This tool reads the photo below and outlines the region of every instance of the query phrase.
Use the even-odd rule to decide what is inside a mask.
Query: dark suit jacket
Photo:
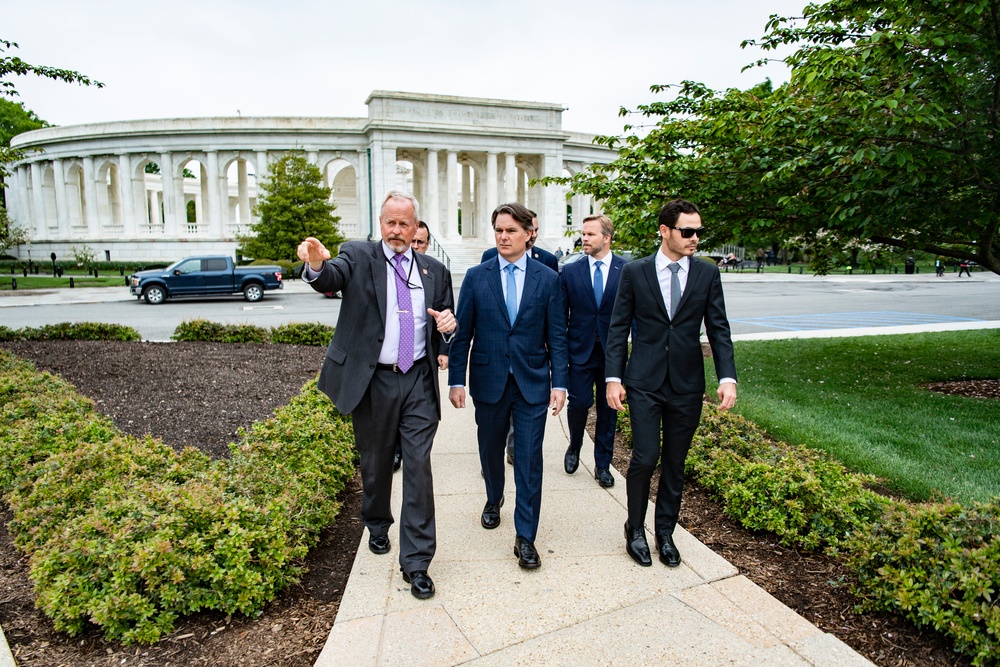
[[[655,254],[627,264],[623,269],[611,320],[606,351],[606,377],[621,377],[624,385],[655,392],[663,383],[669,370],[670,385],[675,393],[703,392],[705,388],[704,363],[699,339],[702,321],[712,350],[717,376],[737,379],[730,329],[726,313],[720,274],[717,267],[697,258],[691,258],[688,280],[673,320],[668,317],[655,269]],[[633,317],[636,325],[630,354],[628,354],[627,340]]]
[[[328,349],[318,385],[343,414],[349,414],[357,407],[373,376],[384,339],[388,265],[380,241],[374,242],[349,242],[342,245],[337,257],[325,263],[321,273],[311,285],[317,292],[342,291],[343,300],[336,330]],[[412,276],[419,277],[424,287],[425,306],[437,310],[454,309],[454,299],[450,272],[433,257],[413,252],[415,264]],[[437,367],[436,358],[442,338],[437,331],[435,319],[428,315],[425,330],[426,356],[417,363],[430,363],[435,378]],[[436,380],[434,386],[438,416],[440,420],[440,391]]]
[[[502,277],[498,260],[489,261],[469,269],[462,285],[457,312],[458,331],[451,342],[449,357],[449,386],[465,385],[467,368],[469,379],[469,394],[476,401],[495,403],[501,399],[511,369],[524,399],[531,404],[548,403],[551,387],[567,387],[568,369],[565,316],[557,274],[529,257],[526,266],[524,287],[515,323],[509,322],[501,281]]]
[[[551,253],[541,248],[533,247],[527,251],[530,258],[540,262],[557,273],[559,272],[558,259]],[[487,249],[482,255],[481,263],[491,259],[497,258],[498,253],[497,247]]]
[[[571,364],[580,365],[585,364],[590,357],[596,336],[600,338],[602,349],[607,350],[607,340],[611,317],[622,269],[625,264],[624,259],[614,254],[610,266],[603,266],[607,279],[601,304],[599,309],[594,298],[593,285],[591,279],[589,258],[584,258],[566,265],[560,275],[560,280],[567,317],[569,360]]]

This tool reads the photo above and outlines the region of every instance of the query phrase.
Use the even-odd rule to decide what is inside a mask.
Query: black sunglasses
[[[686,239],[690,238],[693,236],[698,235],[700,239],[706,231],[706,227],[700,227],[696,228],[690,227],[680,228],[674,227],[674,229],[680,232],[682,237]]]

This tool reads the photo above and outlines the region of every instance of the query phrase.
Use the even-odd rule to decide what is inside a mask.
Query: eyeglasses
[[[411,243],[411,246],[416,246],[420,247],[428,245],[428,241],[426,241],[414,239]]]
[[[706,231],[706,227],[697,227],[699,228],[688,227],[682,228],[674,227],[674,229],[680,232],[682,237],[686,239],[690,238],[696,235],[700,238],[703,236]]]

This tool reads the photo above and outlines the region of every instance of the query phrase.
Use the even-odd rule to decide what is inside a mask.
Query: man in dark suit
[[[537,237],[539,227],[537,215],[535,212],[528,210],[532,218],[532,230],[527,245],[527,249],[529,256],[533,259],[542,263],[546,266],[554,271],[559,272],[558,259],[555,255],[541,248],[534,247]],[[493,247],[486,250],[482,255],[481,262],[496,258],[498,253],[497,248]]]
[[[360,461],[363,490],[361,517],[369,532],[369,549],[378,555],[390,551],[388,530],[393,521],[390,505],[393,456],[397,441],[401,442],[403,481],[399,558],[403,578],[416,598],[425,599],[434,595],[434,585],[426,571],[437,547],[430,451],[441,415],[436,358],[440,342],[456,330],[450,272],[437,260],[411,251],[411,242],[418,224],[417,201],[409,194],[393,191],[383,201],[380,216],[381,242],[346,242],[335,259],[317,239],[309,237],[298,248],[298,257],[309,265],[302,275],[317,292],[342,291],[343,299],[337,327],[326,354],[318,385],[343,414],[350,414]]]
[[[730,409],[736,401],[736,368],[720,275],[716,266],[693,257],[704,230],[697,206],[679,198],[666,204],[659,213],[660,249],[653,255],[628,264],[623,268],[608,335],[606,371],[608,405],[622,411],[627,392],[633,436],[633,451],[626,478],[628,519],[625,525],[626,552],[643,567],[652,564],[644,527],[652,474],[662,454],[661,474],[655,502],[655,534],[660,561],[673,568],[682,562],[672,537],[680,509],[686,455],[700,419],[705,382],[703,356],[699,338],[702,322],[712,350],[719,384],[717,392],[722,410]],[[634,323],[631,355],[626,342]]]
[[[541,565],[534,543],[539,523],[542,480],[542,447],[547,407],[557,416],[564,404],[567,379],[567,357],[565,317],[557,274],[526,255],[531,226],[531,212],[518,203],[502,204],[492,214],[499,257],[469,269],[462,285],[457,313],[458,330],[451,343],[449,359],[450,402],[457,408],[465,407],[466,372],[468,367],[469,393],[475,405],[480,461],[488,497],[480,520],[484,528],[493,529],[500,525],[500,510],[504,501],[504,446],[509,424],[513,423],[515,436],[514,475],[516,495],[514,552],[522,569],[534,569]]]
[[[594,404],[596,387],[597,416],[595,434],[595,478],[602,487],[614,486],[614,478],[610,472],[616,423],[615,411],[608,406],[606,399],[605,372],[605,354],[612,311],[624,260],[611,253],[610,244],[614,229],[611,220],[603,215],[591,215],[584,219],[582,229],[582,248],[587,258],[566,265],[560,275],[560,279],[567,316],[567,330],[569,357],[569,378],[567,416],[569,431],[569,445],[564,458],[564,470],[571,475],[577,470],[589,408]]]

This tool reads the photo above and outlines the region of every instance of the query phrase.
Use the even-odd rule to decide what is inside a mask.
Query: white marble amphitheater
[[[384,193],[395,187],[413,192],[421,203],[420,215],[449,259],[467,267],[493,240],[489,216],[499,202],[518,200],[540,214],[539,245],[553,250],[569,245],[564,233],[599,206],[587,196],[567,197],[565,187],[529,185],[529,179],[576,173],[591,164],[610,162],[615,153],[592,143],[593,136],[563,131],[560,104],[378,91],[367,98],[368,118],[282,117],[185,118],[102,123],[46,128],[16,136],[11,146],[29,151],[27,158],[11,166],[5,194],[11,218],[30,233],[31,244],[7,251],[21,258],[69,257],[72,246],[87,244],[101,260],[169,260],[200,253],[235,254],[237,236],[246,233],[255,221],[256,175],[265,175],[268,164],[290,150],[302,150],[320,169],[333,193],[342,232],[351,239],[378,237],[377,212]]]

